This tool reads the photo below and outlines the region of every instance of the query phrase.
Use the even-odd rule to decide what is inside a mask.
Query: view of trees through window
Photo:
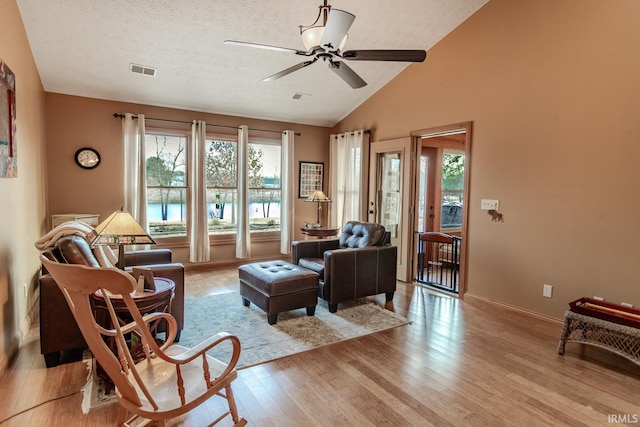
[[[147,215],[151,236],[186,236],[186,222],[187,214],[186,207],[187,193],[186,146],[187,140],[186,136],[147,134],[145,138],[146,168],[147,198]]]
[[[187,137],[157,134],[147,134],[145,139],[146,147],[147,216],[152,236],[160,237],[186,236],[189,207],[187,197],[189,186],[187,175],[186,157]],[[207,187],[207,214],[210,234],[235,233],[237,228],[238,171],[237,156],[237,141],[225,138],[206,139],[205,179]],[[257,143],[249,142],[247,163],[249,202],[247,209],[251,231],[280,231],[280,222],[281,179],[280,174],[280,144],[264,142]]]
[[[444,152],[442,156],[442,202],[441,229],[461,228],[462,224],[463,191],[464,187],[464,155],[459,153],[451,152]]]
[[[248,157],[247,164],[249,195],[249,201],[248,212],[251,231],[276,231],[280,230],[280,150],[280,144],[250,143],[248,147]],[[235,233],[237,226],[237,145],[235,141],[213,139],[207,141],[206,176],[209,223],[210,232],[217,233]]]

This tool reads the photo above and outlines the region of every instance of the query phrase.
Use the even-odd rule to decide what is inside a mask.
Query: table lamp
[[[317,224],[320,224],[321,203],[327,203],[332,201],[320,190],[315,190],[314,193],[309,196],[306,200],[308,202],[317,202],[318,204],[317,220]]]
[[[116,266],[118,268],[124,270],[124,245],[147,244],[156,244],[155,240],[140,226],[130,214],[122,209],[112,214],[87,235],[87,239],[92,246],[103,245],[118,245],[119,248],[118,259]]]

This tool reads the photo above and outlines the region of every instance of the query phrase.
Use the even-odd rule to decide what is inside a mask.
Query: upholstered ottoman
[[[295,309],[306,307],[308,317],[314,315],[318,296],[318,277],[317,273],[283,261],[270,261],[243,265],[239,267],[240,293],[243,299],[243,304],[248,307],[252,302],[266,312],[269,325],[276,324],[278,313]]]

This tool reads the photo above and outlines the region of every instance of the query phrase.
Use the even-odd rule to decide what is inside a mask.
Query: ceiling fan
[[[426,57],[426,50],[342,50],[348,38],[347,33],[355,19],[355,15],[339,9],[334,9],[324,0],[324,5],[318,6],[320,10],[315,22],[309,26],[299,26],[305,50],[232,40],[224,40],[226,44],[236,45],[291,53],[309,58],[309,59],[263,79],[263,81],[273,81],[285,76],[310,65],[321,59],[329,62],[329,68],[354,89],[364,87],[367,83],[354,71],[341,60],[374,61],[423,62]]]

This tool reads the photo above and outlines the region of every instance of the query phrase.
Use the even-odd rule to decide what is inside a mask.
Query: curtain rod
[[[164,119],[145,117],[146,120],[160,121],[176,123],[187,124],[192,124],[192,122],[182,121],[178,120]],[[282,135],[283,131],[279,131],[269,130],[260,129],[248,128],[249,130],[263,132],[278,133]],[[238,126],[220,125],[207,123],[207,126],[223,127],[224,128],[238,129]],[[124,114],[114,113],[113,117],[122,119],[126,116]],[[301,136],[301,132],[294,132],[294,136]],[[139,117],[136,115],[131,116],[136,119]]]
[[[371,134],[372,131],[370,129],[366,129],[362,131],[366,134]],[[351,135],[355,134],[355,131],[351,132],[345,132],[345,134],[351,134]],[[334,136],[340,136],[344,134],[342,134],[334,134]]]

